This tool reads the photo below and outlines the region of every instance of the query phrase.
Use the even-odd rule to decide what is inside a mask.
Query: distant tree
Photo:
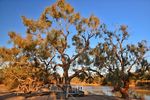
[[[128,97],[127,91],[129,87],[128,80],[129,82],[129,78],[131,75],[131,71],[133,67],[137,67],[140,68],[140,63],[143,63],[145,56],[148,50],[148,48],[146,45],[146,41],[137,42],[139,43],[137,45],[133,44],[129,44],[126,42],[125,42],[128,38],[129,36],[127,28],[127,26],[123,25],[119,26],[115,31],[109,31],[106,27],[106,25],[102,25],[101,28],[101,30],[104,34],[103,39],[104,37],[104,42],[99,43],[95,49],[94,48],[92,52],[95,56],[95,60],[94,65],[99,67],[101,69],[106,69],[106,72],[109,73],[110,77],[111,78],[108,78],[113,84],[115,88],[114,90],[120,91],[122,95],[124,98]],[[141,65],[141,66],[145,67],[142,65]]]

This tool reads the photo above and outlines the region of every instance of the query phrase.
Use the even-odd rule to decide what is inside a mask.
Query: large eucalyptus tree
[[[94,38],[98,33],[99,35],[99,29],[100,22],[98,18],[93,15],[87,18],[81,16],[80,13],[76,12],[75,11],[73,7],[69,4],[64,1],[66,0],[58,0],[57,2],[50,6],[45,9],[37,20],[31,19],[29,19],[24,16],[22,16],[23,22],[26,28],[26,33],[23,37],[15,32],[9,32],[10,41],[12,42],[13,46],[12,48],[5,48],[1,47],[0,50],[0,55],[4,62],[10,62],[6,64],[15,66],[19,66],[39,68],[44,73],[40,74],[43,77],[48,76],[50,72],[55,72],[55,73],[59,70],[61,70],[62,75],[64,84],[70,84],[71,79],[76,76],[78,76],[80,72],[81,73],[87,74],[87,70],[91,70],[90,69],[86,67],[92,63],[91,59],[88,56],[89,51],[91,50],[90,46],[91,46],[90,42],[92,38]],[[81,65],[81,60],[83,60],[83,61]]]

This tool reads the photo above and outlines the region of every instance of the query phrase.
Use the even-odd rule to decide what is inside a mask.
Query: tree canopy
[[[84,68],[78,69],[78,68],[83,58],[84,64],[88,65],[91,63],[89,58],[87,54],[90,50],[90,42],[91,38],[94,38],[98,33],[99,35],[99,29],[100,22],[98,18],[96,16],[92,15],[88,18],[81,17],[80,13],[74,11],[74,8],[69,4],[64,1],[66,0],[59,0],[54,4],[48,7],[44,10],[39,18],[40,19],[35,20],[33,19],[29,19],[22,15],[22,19],[24,24],[27,29],[26,30],[26,35],[27,36],[23,37],[19,34],[15,32],[9,32],[10,41],[12,42],[13,46],[13,47],[9,49],[7,48],[1,48],[0,50],[3,61],[9,62],[9,65],[17,66],[21,66],[39,68],[43,70],[43,71],[47,73],[54,72],[52,73],[57,72],[58,67],[63,69],[63,75],[65,83],[70,82],[71,79],[76,76],[80,73],[84,72],[85,74]],[[70,76],[68,76],[69,74],[68,75],[69,70],[74,71],[76,72]]]

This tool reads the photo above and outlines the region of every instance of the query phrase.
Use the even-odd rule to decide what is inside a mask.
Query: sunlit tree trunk
[[[64,69],[63,80],[64,78],[63,83],[65,87],[64,88],[65,94],[65,98],[68,98],[69,89],[70,81],[68,73],[69,68],[68,70],[69,67],[68,66],[64,66],[63,71]]]

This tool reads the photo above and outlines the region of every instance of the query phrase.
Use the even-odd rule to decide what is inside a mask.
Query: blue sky
[[[139,41],[144,39],[148,41],[148,45],[150,45],[150,0],[67,0],[75,9],[75,11],[80,12],[82,16],[87,17],[93,14],[100,18],[101,22],[105,23],[110,27],[121,24],[125,24],[129,26],[129,30],[130,36],[129,43],[136,43]],[[9,46],[7,42],[9,38],[7,34],[10,31],[14,31],[18,33],[24,34],[26,29],[22,23],[21,16],[23,15],[29,18],[37,19],[40,15],[44,9],[46,7],[50,5],[56,1],[57,0],[0,0],[0,39],[1,37],[0,43],[0,47],[3,46]]]

